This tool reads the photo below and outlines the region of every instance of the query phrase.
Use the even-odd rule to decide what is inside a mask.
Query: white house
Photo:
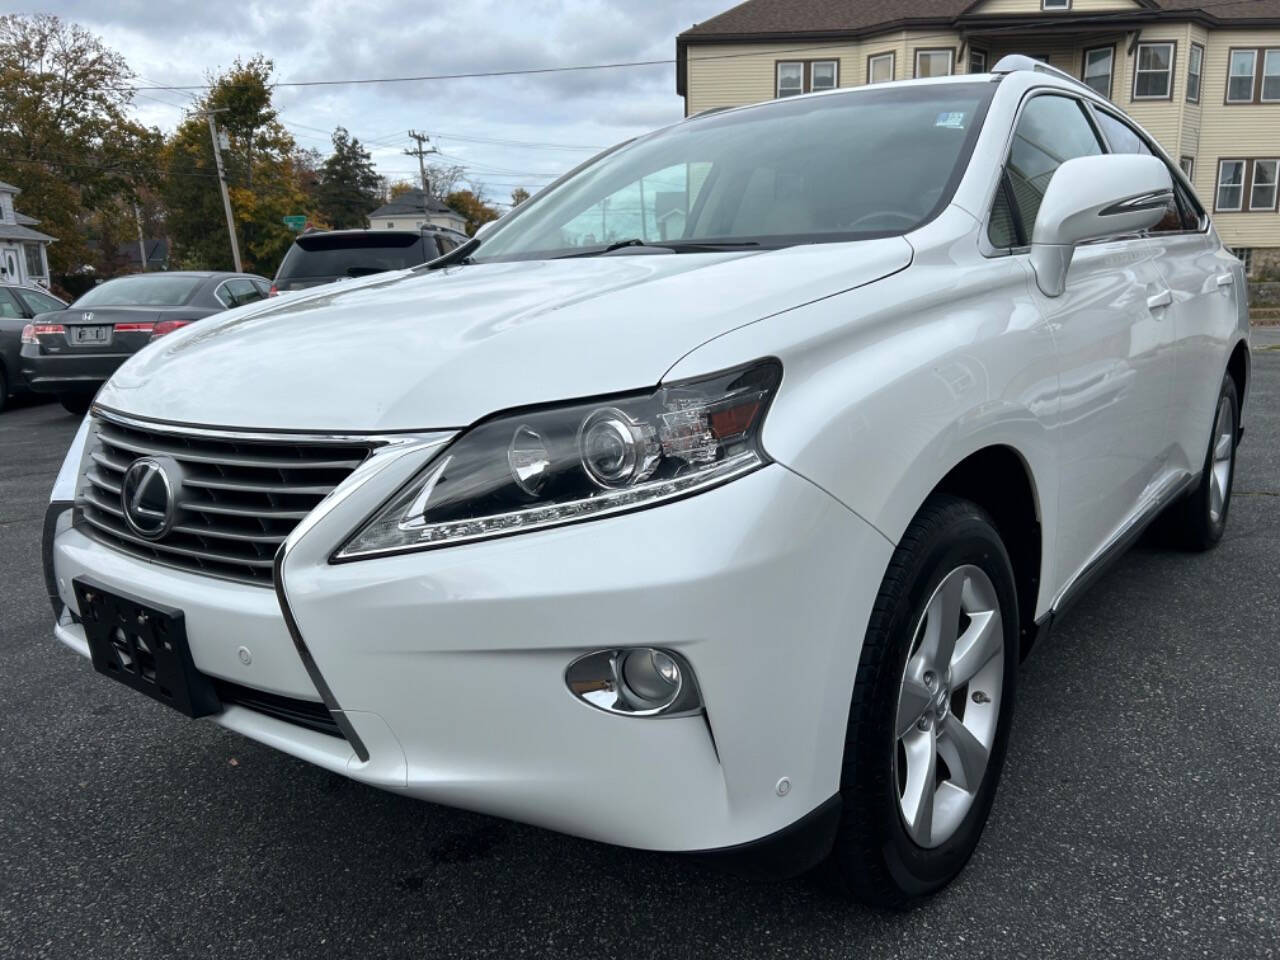
[[[15,210],[14,199],[21,189],[0,180],[0,282],[35,284],[49,287],[49,273],[46,247],[55,239],[32,228],[38,221]]]
[[[369,216],[370,229],[413,229],[431,225],[466,232],[466,218],[436,198],[426,196],[421,189],[413,189],[405,192],[372,212]]]

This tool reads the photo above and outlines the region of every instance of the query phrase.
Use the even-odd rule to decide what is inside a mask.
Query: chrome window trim
[[[223,305],[224,309],[231,309],[232,304],[229,291],[225,291],[227,281],[223,279],[214,290],[214,297]]]

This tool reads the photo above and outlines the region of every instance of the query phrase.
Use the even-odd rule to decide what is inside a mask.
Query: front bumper
[[[39,348],[27,345],[22,348],[19,360],[21,374],[32,391],[46,393],[92,392],[102,385],[133,354],[113,352],[72,354],[52,354],[40,352]]]
[[[418,464],[392,460],[375,483],[360,483],[301,530],[279,571],[299,634],[369,757],[362,761],[345,741],[233,706],[214,721],[279,749],[377,786],[603,841],[653,850],[700,851],[741,845],[775,834],[824,805],[838,790],[849,699],[866,623],[893,546],[863,521],[816,487],[777,464],[696,497],[623,516],[474,544],[342,564],[329,563],[331,552]],[[271,591],[162,567],[112,551],[71,528],[57,531],[51,551],[60,602],[75,612],[73,578],[86,572],[105,585],[184,610],[196,668],[215,677],[296,698],[319,700]],[[706,715],[665,718],[620,717],[594,710],[569,694],[562,675],[569,662],[592,649],[649,645],[677,649],[695,669]],[[65,613],[56,630],[61,641],[87,654],[81,628]]]

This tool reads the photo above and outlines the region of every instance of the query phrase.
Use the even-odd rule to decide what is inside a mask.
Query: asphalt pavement
[[[28,958],[619,957],[1093,958],[1110,956],[1256,958],[1280,954],[1280,332],[1256,338],[1255,373],[1228,532],[1220,548],[1207,554],[1174,553],[1149,540],[1139,545],[1079,602],[1024,666],[1010,751],[995,809],[977,854],[956,885],[906,915],[875,912],[838,900],[813,880],[767,884],[723,875],[680,858],[633,852],[403,798],[355,784],[205,723],[192,722],[97,675],[86,662],[54,642],[40,569],[39,540],[45,499],[77,422],[54,404],[19,403],[0,419],[0,957]]]

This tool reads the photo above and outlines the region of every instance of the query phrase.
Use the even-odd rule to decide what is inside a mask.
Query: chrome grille
[[[232,437],[155,429],[96,416],[77,494],[76,526],[99,542],[144,559],[213,576],[269,586],[273,584],[273,561],[277,550],[294,527],[367,457],[374,442],[318,439],[292,440],[275,435],[261,441],[243,434]],[[125,521],[121,492],[124,473],[134,461],[143,456],[172,457],[182,468],[181,488],[175,491],[177,514],[173,527],[157,541],[136,536]]]

